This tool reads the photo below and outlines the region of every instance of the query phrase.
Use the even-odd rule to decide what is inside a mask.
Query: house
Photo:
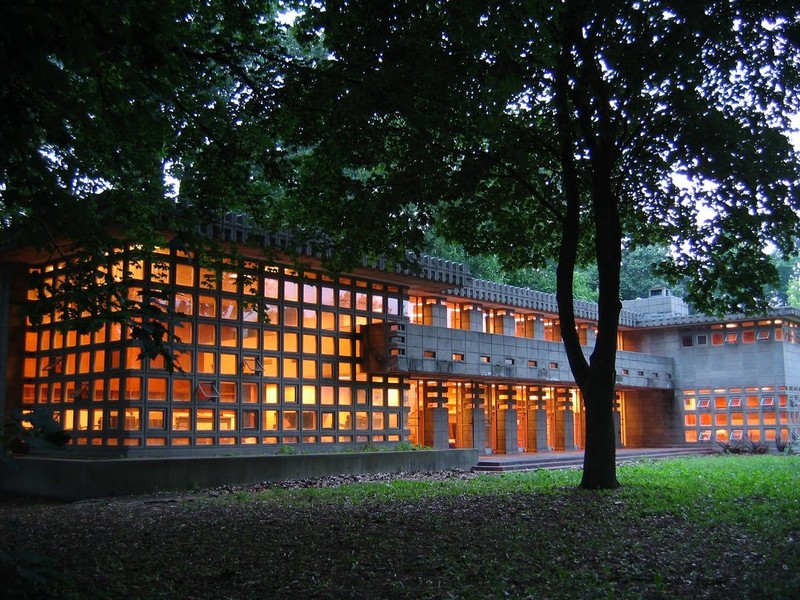
[[[57,313],[32,326],[23,309],[34,297],[31,280],[57,286],[63,262],[21,252],[7,253],[0,266],[0,370],[0,397],[6,417],[13,408],[49,410],[71,436],[72,456],[155,457],[277,453],[288,447],[308,452],[325,452],[374,444],[395,447],[405,441],[435,448],[476,448],[481,453],[551,452],[582,448],[584,411],[560,338],[556,301],[554,295],[475,279],[463,264],[422,256],[419,272],[406,272],[366,263],[348,274],[330,276],[311,255],[302,270],[290,260],[267,259],[257,246],[281,240],[254,240],[241,217],[228,216],[221,231],[224,239],[236,244],[243,260],[235,269],[202,267],[184,249],[164,247],[153,261],[119,259],[107,269],[128,285],[130,298],[149,298],[172,313],[168,320],[180,369],[171,373],[163,360],[140,359],[140,348],[123,327],[109,325],[91,333],[61,332]],[[685,303],[665,290],[655,290],[650,298],[626,302],[620,318],[616,411],[619,446],[639,447],[747,439],[755,441],[796,440],[800,435],[800,311],[785,307],[758,318],[739,316],[716,318],[690,313]],[[580,337],[588,352],[594,343],[597,308],[592,302],[575,302]]]

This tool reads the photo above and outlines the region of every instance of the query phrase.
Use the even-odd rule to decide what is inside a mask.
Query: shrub
[[[63,448],[72,437],[63,431],[60,423],[54,419],[51,413],[47,411],[37,409],[27,413],[16,410],[5,424],[3,430],[3,456],[6,457],[10,454],[26,454],[33,448],[45,450]]]
[[[719,441],[717,442],[724,454],[766,454],[768,450],[767,445],[763,442],[753,442],[748,436],[744,436],[741,440],[727,441]]]

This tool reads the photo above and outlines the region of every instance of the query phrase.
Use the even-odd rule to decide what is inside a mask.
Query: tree
[[[239,210],[257,216],[274,180],[275,148],[272,115],[287,54],[284,31],[277,19],[276,3],[267,0],[215,2],[189,0],[110,2],[11,0],[0,5],[0,229],[0,239],[32,246],[68,263],[61,286],[40,289],[39,312],[61,311],[64,326],[94,329],[111,320],[130,326],[147,355],[169,355],[162,311],[146,297],[129,300],[125,283],[110,274],[124,247],[133,263],[149,255],[154,246],[168,243],[167,230],[178,244],[203,247],[208,241],[195,235],[198,224],[214,223],[224,212]]]
[[[297,80],[286,82],[293,100],[291,124],[284,141],[296,174],[284,191],[307,229],[332,251],[382,247],[390,252],[419,245],[420,232],[433,226],[474,253],[495,253],[508,268],[543,265],[548,257],[557,257],[557,293],[563,343],[587,411],[583,488],[617,487],[612,411],[620,297],[620,262],[623,243],[669,245],[673,254],[669,278],[686,277],[688,298],[700,310],[760,310],[767,304],[764,288],[777,274],[764,249],[771,244],[789,253],[798,224],[800,162],[787,137],[790,115],[799,109],[798,83],[800,14],[792,2],[727,0],[560,1],[556,2],[411,0],[374,3],[333,0],[298,3],[297,38],[317,51]],[[597,341],[589,359],[584,356],[575,327],[573,288],[575,266],[587,258],[596,264],[599,280]]]
[[[635,248],[625,248],[622,255],[620,292],[622,300],[628,300],[648,297],[650,289],[668,286],[669,282],[659,273],[659,267],[670,260],[670,252],[668,247],[648,245]],[[673,290],[674,295],[683,296],[683,285],[679,283]]]
[[[427,254],[446,259],[461,262],[468,266],[473,276],[491,281],[552,293],[556,292],[555,266],[550,260],[544,267],[535,269],[527,267],[510,270],[505,269],[497,255],[486,255],[474,256],[467,253],[461,245],[450,243],[439,237],[429,235],[423,250]],[[597,274],[593,264],[576,270],[574,285],[574,294],[576,299],[591,301],[597,301]]]
[[[566,351],[588,413],[583,487],[616,486],[611,408],[620,296],[620,261],[622,244],[667,243],[675,258],[666,275],[687,278],[689,300],[700,309],[756,310],[765,306],[777,270],[763,249],[772,246],[789,256],[796,236],[800,161],[788,141],[789,115],[798,113],[798,10],[787,0],[610,1],[510,2],[427,0],[296,2],[170,0],[166,2],[100,3],[13,0],[0,6],[0,233],[70,259],[71,277],[55,307],[86,328],[121,319],[156,353],[165,347],[159,313],[145,296],[132,307],[110,273],[118,247],[141,248],[144,256],[157,244],[204,245],[193,233],[226,211],[246,213],[263,232],[285,231],[315,245],[333,271],[359,264],[365,254],[407,263],[433,226],[473,254],[496,254],[507,269],[541,267],[556,257],[559,312]],[[574,326],[575,266],[589,262],[597,266],[599,324],[595,351],[585,359]],[[292,40],[279,11],[298,8]]]

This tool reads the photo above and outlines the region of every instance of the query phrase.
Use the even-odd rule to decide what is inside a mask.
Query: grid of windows
[[[755,442],[773,442],[777,439],[796,440],[800,431],[800,390],[783,386],[760,386],[762,387],[699,389],[687,389],[683,391],[685,437],[687,442],[708,441],[714,440],[723,442],[741,440],[745,438]]]
[[[800,331],[796,335],[794,325],[790,326],[777,319],[752,322],[717,324],[711,326],[711,331],[695,332],[691,330],[683,330],[680,335],[680,344],[682,348],[744,344],[751,344],[772,341],[786,341],[794,343],[800,343]]]
[[[350,278],[331,278],[316,272],[302,272],[253,260],[216,269],[198,266],[180,252],[163,251],[159,260],[145,263],[123,259],[108,268],[116,278],[128,284],[128,297],[147,300],[174,313],[170,326],[179,372],[168,373],[163,360],[139,360],[140,351],[125,328],[110,324],[93,333],[61,332],[57,327],[61,315],[48,315],[40,325],[26,329],[23,405],[48,405],[78,446],[224,446],[299,443],[399,442],[403,439],[404,413],[403,381],[395,377],[368,376],[360,367],[359,326],[400,316],[403,297],[401,288]],[[44,285],[59,286],[59,264],[49,264],[30,270]]]

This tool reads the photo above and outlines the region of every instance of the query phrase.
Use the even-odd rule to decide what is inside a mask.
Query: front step
[[[551,454],[506,455],[502,458],[494,457],[484,457],[479,459],[479,463],[472,469],[476,472],[501,472],[524,471],[540,469],[579,468],[583,466],[583,453],[575,453],[563,454],[555,453]],[[679,447],[618,451],[616,459],[618,464],[628,460],[647,458],[653,459],[710,454],[717,452],[710,446],[693,447],[689,446],[681,446]]]

